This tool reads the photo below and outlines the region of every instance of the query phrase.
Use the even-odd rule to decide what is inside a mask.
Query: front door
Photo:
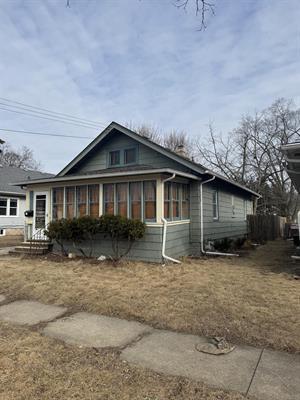
[[[48,222],[47,205],[47,201],[48,201],[47,197],[47,193],[37,192],[36,191],[34,198],[34,219],[33,230],[33,234],[36,234],[39,230],[41,233],[41,238],[43,238],[43,229],[45,229]]]

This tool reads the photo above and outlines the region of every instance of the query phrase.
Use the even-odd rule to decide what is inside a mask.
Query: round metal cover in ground
[[[215,337],[213,338],[212,338],[211,342],[204,344],[196,344],[195,348],[196,348],[197,351],[213,355],[223,355],[227,354],[231,352],[235,349],[234,345],[229,344],[225,338]]]

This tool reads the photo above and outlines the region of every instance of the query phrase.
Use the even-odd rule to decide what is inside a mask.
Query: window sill
[[[190,219],[188,219],[184,220],[168,221],[167,220],[167,224],[168,226],[179,225],[188,224],[190,223]],[[161,222],[145,222],[146,226],[161,227],[163,226],[163,223]]]

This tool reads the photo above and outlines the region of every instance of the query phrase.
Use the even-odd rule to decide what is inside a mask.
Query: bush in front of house
[[[100,217],[101,232],[107,237],[107,236],[111,239],[113,254],[113,258],[115,261],[119,260],[127,255],[130,251],[134,242],[139,239],[143,237],[145,233],[146,225],[141,221],[137,220],[129,219],[125,217],[112,215],[104,215]]]
[[[88,216],[70,219],[64,219],[50,222],[45,233],[49,239],[57,242],[61,248],[62,254],[67,256],[68,252],[64,246],[64,242],[72,242],[74,248],[78,250],[84,257],[91,257],[93,252],[93,246],[96,234],[103,234],[104,237],[111,240],[113,254],[110,257],[115,261],[119,260],[127,255],[130,251],[134,242],[144,236],[146,227],[144,223],[138,220],[129,219],[125,217],[112,215],[104,215],[99,218],[95,218]],[[89,243],[89,249],[88,254],[83,248],[82,243]]]
[[[67,256],[68,254],[67,250],[64,245],[65,241],[69,240],[69,221],[65,219],[61,219],[56,221],[51,221],[48,225],[47,229],[45,230],[45,234],[48,238],[49,240],[54,241],[59,245],[61,249],[62,255]]]

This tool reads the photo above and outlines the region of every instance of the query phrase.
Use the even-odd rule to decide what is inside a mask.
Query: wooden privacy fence
[[[286,218],[275,215],[247,215],[248,229],[248,235],[249,239],[253,241],[258,243],[262,243],[269,240],[274,240],[284,236],[284,229],[286,221]]]

